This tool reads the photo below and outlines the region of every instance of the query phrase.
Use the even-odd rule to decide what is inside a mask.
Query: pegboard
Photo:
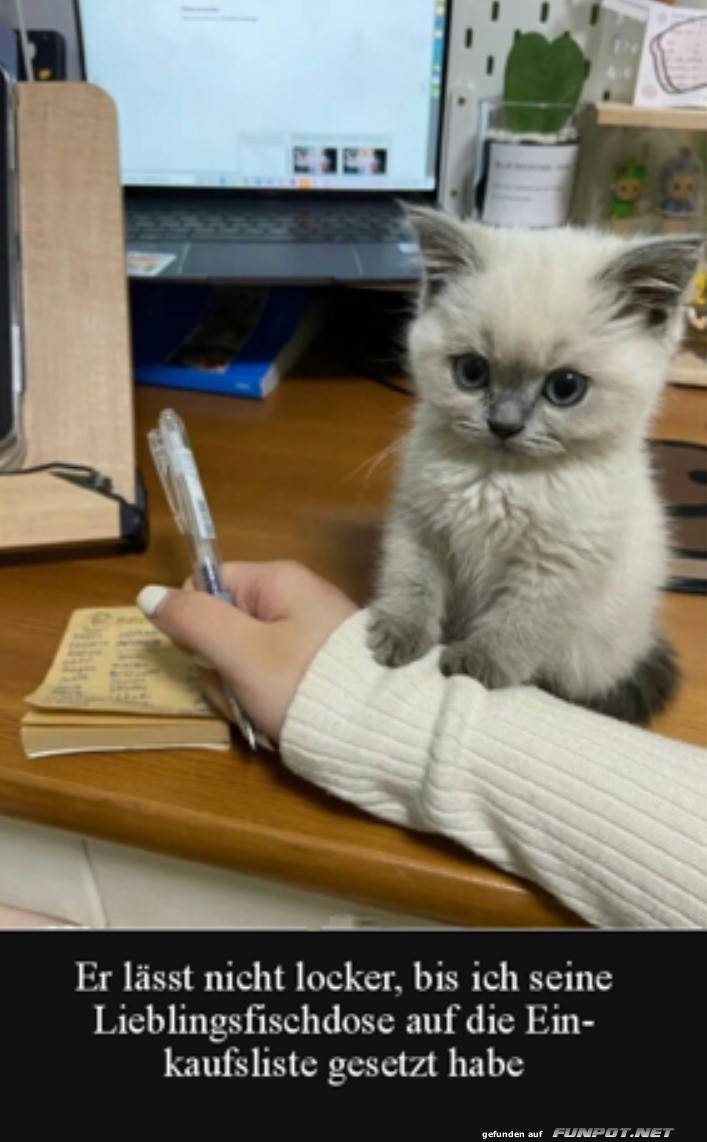
[[[591,62],[601,54],[603,13],[601,3],[590,0],[453,0],[449,44],[447,96],[441,170],[440,202],[449,212],[462,217],[470,213],[478,118],[478,100],[501,96],[505,61],[515,38],[520,32],[538,31],[553,40],[567,31],[575,38],[590,62],[582,101],[593,101],[613,95],[610,79]]]

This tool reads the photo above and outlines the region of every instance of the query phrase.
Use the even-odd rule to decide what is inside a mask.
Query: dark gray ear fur
[[[699,234],[677,238],[656,238],[631,245],[608,265],[600,276],[600,283],[615,288],[617,302],[616,317],[641,315],[650,327],[657,329],[665,325],[678,309],[688,286],[697,269],[704,240]]]
[[[455,275],[482,269],[483,263],[469,230],[459,221],[439,210],[427,207],[405,206],[407,218],[418,240],[422,257],[423,273],[422,305],[434,299],[449,279]]]

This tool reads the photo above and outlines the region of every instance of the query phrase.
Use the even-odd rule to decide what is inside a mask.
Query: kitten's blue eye
[[[568,369],[557,369],[550,373],[546,378],[542,394],[553,404],[563,407],[568,407],[579,403],[585,395],[588,387],[587,377]]]
[[[456,359],[454,363],[454,373],[456,384],[461,388],[467,390],[476,390],[486,387],[489,382],[489,363],[483,356],[475,354],[469,354]]]

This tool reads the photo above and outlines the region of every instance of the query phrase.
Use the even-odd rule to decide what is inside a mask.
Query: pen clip
[[[201,544],[213,544],[215,540],[214,526],[195,459],[183,421],[172,409],[161,412],[158,425],[159,439],[158,451],[162,457],[163,468],[167,470],[171,495],[171,507],[180,522],[180,529],[197,552]]]
[[[168,452],[164,445],[159,429],[153,429],[148,434],[148,440],[152,456],[169,506],[179,530],[183,535],[185,531],[185,521],[183,520],[177,497],[174,490],[173,483],[174,478]]]

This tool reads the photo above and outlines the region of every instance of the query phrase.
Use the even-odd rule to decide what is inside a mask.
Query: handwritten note
[[[650,4],[644,44],[639,70],[634,101],[637,105],[651,107],[689,106],[707,108],[707,16],[697,14],[693,8],[671,7],[655,2]]]
[[[47,676],[41,686],[25,700],[30,707],[43,710],[63,709],[158,715],[180,717],[213,717],[213,712],[200,693],[196,667],[191,657],[177,648],[153,627],[136,607],[101,608],[74,611]]]

